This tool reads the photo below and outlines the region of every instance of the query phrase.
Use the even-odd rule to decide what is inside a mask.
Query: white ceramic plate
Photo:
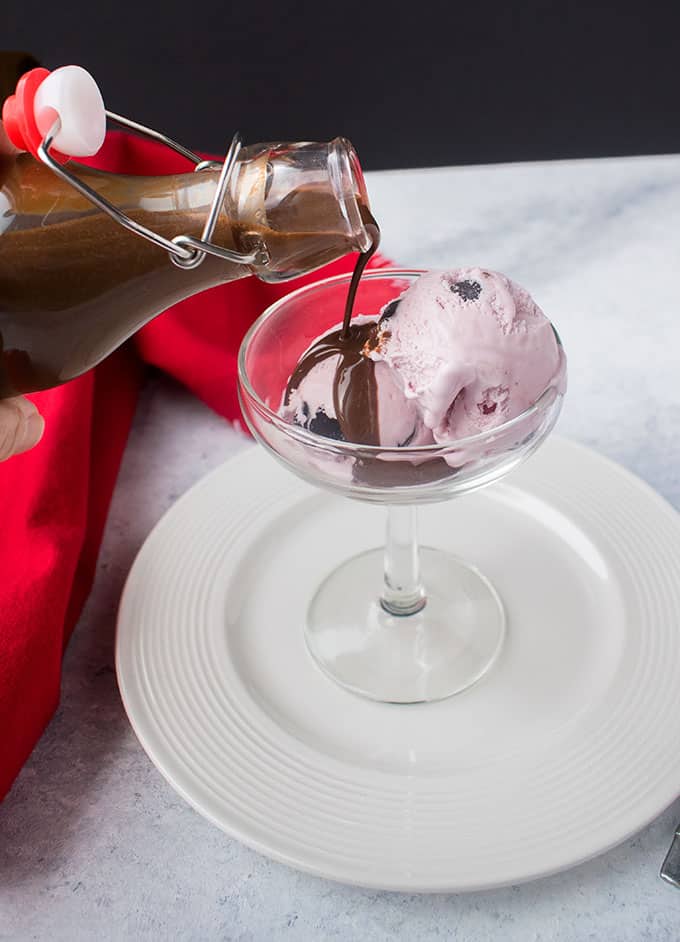
[[[300,482],[256,447],[228,462],[194,487],[169,511],[147,540],[130,573],[120,609],[117,645],[118,680],[127,712],[143,747],[166,778],[188,802],[227,833],[279,861],[338,881],[406,891],[462,891],[524,881],[574,865],[621,842],[661,812],[680,792],[680,521],[673,509],[633,475],[582,447],[554,438],[506,481],[474,495],[422,510],[422,541],[450,550],[475,564],[493,580],[507,607],[510,635],[498,663],[475,687],[445,702],[411,706],[380,705],[348,694],[321,673],[305,650],[301,628],[307,602],[320,580],[340,559],[382,543],[383,510],[326,495]]]

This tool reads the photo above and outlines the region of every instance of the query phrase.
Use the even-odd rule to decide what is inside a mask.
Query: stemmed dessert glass
[[[409,703],[438,700],[464,690],[486,673],[500,652],[507,631],[503,602],[489,580],[475,567],[443,550],[417,545],[417,505],[449,499],[492,484],[514,469],[537,449],[556,423],[563,396],[556,379],[524,413],[489,431],[442,445],[394,447],[368,446],[326,438],[285,421],[278,413],[286,384],[300,357],[316,338],[341,322],[351,276],[342,275],[308,285],[272,304],[248,331],[239,353],[239,395],[245,420],[258,441],[285,466],[308,482],[353,499],[386,505],[388,513],[385,546],[352,557],[328,575],[311,598],[304,628],[307,647],[318,665],[335,681],[354,692],[382,702]],[[423,272],[385,269],[364,274],[357,293],[354,312],[377,316],[381,308],[411,285]]]

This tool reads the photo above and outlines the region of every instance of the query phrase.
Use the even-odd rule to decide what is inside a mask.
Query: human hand
[[[33,404],[21,396],[0,401],[0,461],[4,461],[13,455],[20,454],[36,445],[42,436],[44,428],[44,421]],[[7,137],[1,121],[0,123],[0,154],[11,154],[17,152]]]
[[[28,450],[38,443],[42,436],[44,428],[44,420],[33,403],[23,397],[15,397],[0,401],[0,462],[14,455],[20,454]]]

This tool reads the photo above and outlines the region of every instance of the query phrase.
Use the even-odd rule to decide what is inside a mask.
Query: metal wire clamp
[[[173,264],[184,269],[194,269],[203,262],[208,253],[227,261],[244,265],[266,265],[269,260],[269,255],[263,243],[252,253],[241,253],[216,245],[211,241],[224,200],[230,177],[242,145],[239,133],[234,135],[222,166],[215,193],[200,238],[181,233],[171,240],[135,221],[77,177],[51,156],[50,150],[61,128],[61,120],[57,118],[38,148],[38,156],[55,174],[75,188],[83,196],[123,227],[167,251]],[[206,160],[159,132],[107,110],[107,118],[167,146],[193,163],[195,172],[220,168],[220,162]]]

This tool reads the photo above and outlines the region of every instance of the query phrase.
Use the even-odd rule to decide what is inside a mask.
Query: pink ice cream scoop
[[[378,444],[390,447],[433,443],[432,435],[423,425],[417,402],[406,398],[399,381],[391,368],[385,362],[372,362],[362,350],[365,342],[376,336],[377,323],[375,318],[359,316],[353,319],[353,331],[361,331],[361,341],[355,344],[359,368],[363,366],[369,369],[360,369],[350,377],[359,410],[375,412],[370,421],[362,422],[362,416],[343,415],[339,405],[338,375],[342,368],[342,355],[338,353],[314,358],[303,371],[298,381],[291,379],[281,409],[282,415],[295,424],[328,438]],[[316,340],[309,350],[320,349],[326,339],[339,332],[341,325],[337,326]],[[367,436],[370,427],[373,441],[369,442]],[[300,362],[305,362],[305,353]],[[374,395],[369,395],[369,386]]]
[[[501,274],[476,267],[424,274],[398,298],[384,307],[379,321],[377,341],[370,355],[376,362],[388,365],[408,401],[416,403],[425,428],[430,429],[436,443],[445,443],[483,432],[519,415],[532,405],[551,384],[563,390],[566,380],[566,360],[551,324],[526,290]]]
[[[552,326],[526,290],[501,274],[476,267],[423,274],[402,295],[386,304],[378,318],[362,315],[351,320],[351,337],[343,339],[339,325],[317,339],[302,356],[286,387],[280,413],[289,421],[324,437],[389,448],[450,443],[494,428],[525,412],[551,385],[564,393],[566,370],[564,354]]]

